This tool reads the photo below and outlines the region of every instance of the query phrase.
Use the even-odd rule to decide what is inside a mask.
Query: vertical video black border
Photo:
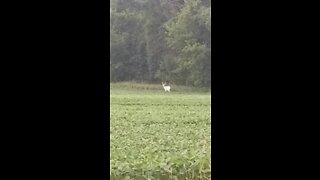
[[[223,73],[224,63],[223,54],[224,56],[223,35],[223,28],[222,9],[221,2],[213,1],[212,4],[211,14],[212,28],[212,37],[211,35],[212,49],[211,65],[212,87],[211,94],[212,102],[211,106],[212,110],[211,118],[212,124],[211,122],[212,129],[211,133],[212,141],[212,170],[212,179],[224,179],[224,164],[223,166],[224,158],[224,135],[223,137],[224,129],[224,124],[223,126],[224,118],[224,103],[224,89],[223,91],[224,83],[224,78]]]

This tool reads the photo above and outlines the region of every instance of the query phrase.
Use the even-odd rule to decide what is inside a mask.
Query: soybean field
[[[185,87],[173,86],[171,92],[165,92],[160,84],[154,85],[126,83],[111,84],[110,93],[110,178],[114,180],[127,179],[147,180],[150,179],[211,179],[211,93],[206,90],[189,88]]]

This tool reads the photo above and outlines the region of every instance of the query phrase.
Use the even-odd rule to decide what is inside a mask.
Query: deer
[[[167,85],[165,85],[162,81],[162,85],[165,91],[166,92],[170,92],[171,87]]]

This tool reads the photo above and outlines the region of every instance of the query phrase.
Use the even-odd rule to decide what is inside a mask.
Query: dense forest
[[[110,36],[111,40],[110,49],[110,73],[112,82],[125,81],[132,81],[158,83],[162,81],[168,81],[175,84],[190,86],[211,87],[211,0],[111,0],[110,5]]]

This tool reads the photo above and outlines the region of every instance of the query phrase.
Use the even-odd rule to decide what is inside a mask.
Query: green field
[[[118,84],[111,84],[110,95],[110,115],[111,119],[110,124],[110,178],[115,179],[204,179],[211,179],[211,93],[204,90],[182,87],[172,86],[172,93],[164,92],[161,85],[152,85],[122,83]]]

